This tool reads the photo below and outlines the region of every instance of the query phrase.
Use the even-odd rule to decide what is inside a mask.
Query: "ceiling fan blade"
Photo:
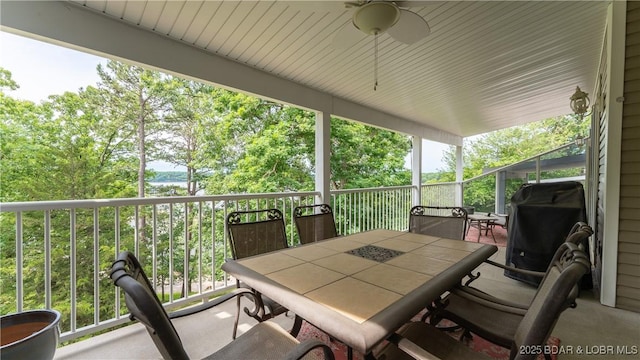
[[[302,11],[325,12],[343,12],[349,8],[346,4],[340,1],[330,1],[298,0],[281,0],[277,2],[284,5],[285,5],[294,9]]]
[[[437,1],[431,0],[423,1],[413,0],[409,0],[407,1],[394,1],[395,4],[399,7],[405,8],[416,7],[423,7],[430,6],[439,5],[446,2],[447,1]]]
[[[400,9],[400,17],[397,23],[386,31],[387,33],[396,40],[408,44],[412,44],[422,39],[430,34],[430,29],[425,19],[421,16],[408,10]]]
[[[338,30],[333,38],[332,42],[332,46],[337,49],[345,49],[350,47],[354,45],[368,36],[361,31],[356,28],[350,20]]]

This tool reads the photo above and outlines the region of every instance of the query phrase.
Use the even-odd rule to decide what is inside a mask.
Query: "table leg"
[[[495,222],[493,221],[489,221],[487,224],[487,232],[490,231],[491,231],[492,238],[495,244],[496,243],[497,243],[495,236],[493,232],[493,227],[495,226]]]

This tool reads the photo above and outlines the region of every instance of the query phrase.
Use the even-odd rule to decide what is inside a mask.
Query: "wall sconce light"
[[[579,118],[582,119],[587,115],[587,111],[589,110],[590,100],[587,93],[583,92],[577,85],[575,93],[571,96],[570,101],[570,107]]]

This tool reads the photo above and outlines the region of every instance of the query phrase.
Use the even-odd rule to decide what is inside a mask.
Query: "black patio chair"
[[[130,319],[139,321],[144,324],[149,334],[163,358],[167,360],[185,360],[189,358],[180,338],[170,319],[191,315],[214,307],[235,297],[244,296],[256,296],[248,289],[236,289],[232,292],[208,302],[175,312],[169,315],[162,305],[136,257],[131,252],[121,252],[111,267],[110,276],[114,284],[124,291],[126,305],[130,312]],[[244,334],[214,353],[204,358],[207,359],[308,359],[321,358],[334,360],[333,354],[329,346],[317,340],[309,340],[301,343],[274,322],[263,322],[255,325]],[[315,349],[322,349],[322,358],[315,352],[309,353]],[[260,302],[257,297],[255,301]]]
[[[508,347],[512,344],[517,328],[530,306],[532,302],[524,304],[496,297],[480,289],[467,285],[453,288],[443,299],[436,300],[433,305],[429,306],[430,322],[434,326],[444,319],[448,319],[465,329],[463,336],[471,337],[470,332],[503,347]],[[561,262],[569,249],[578,249],[584,252],[581,242],[592,235],[593,231],[586,223],[578,222],[572,229],[565,241],[557,250],[546,272],[536,272],[509,267],[489,260],[485,261],[500,268],[508,268],[544,279],[558,262]],[[567,308],[576,306],[575,300],[580,292],[577,284],[568,295],[563,311]],[[446,331],[457,328],[447,327]]]
[[[443,207],[423,206],[419,205],[411,208],[409,219],[409,232],[460,240],[464,240],[467,226],[468,216],[466,209],[459,207]]]
[[[501,316],[512,312],[519,314],[519,320],[511,327],[515,329],[508,337],[506,347],[510,349],[510,359],[534,359],[538,355],[535,351],[529,352],[519,351],[524,348],[530,349],[541,348],[545,345],[562,311],[573,302],[572,297],[577,291],[578,280],[589,270],[590,264],[587,254],[575,244],[565,241],[559,254],[551,264],[530,305],[525,309],[515,308],[508,305],[486,301],[473,304],[473,312],[492,323],[493,329],[506,325]],[[412,359],[429,359],[435,357],[443,359],[491,359],[485,355],[474,352],[463,343],[454,339],[432,325],[422,322],[412,322],[402,327],[398,332],[389,338],[391,344],[386,345],[377,355],[379,360]]]
[[[233,259],[240,259],[286,248],[288,247],[284,220],[282,213],[277,209],[266,209],[262,210],[236,211],[228,214],[226,223],[231,245]],[[284,307],[266,296],[256,293],[261,300],[255,312],[245,307],[245,313],[260,322],[270,319],[281,314],[285,314],[288,310]],[[302,320],[296,316],[291,334],[296,336],[302,324]],[[238,311],[232,337],[236,336],[239,317]],[[237,297],[237,306],[240,310],[240,297]],[[237,280],[237,287],[244,286]]]
[[[326,204],[315,204],[295,207],[293,212],[295,225],[300,239],[301,245],[339,236],[338,235],[332,209],[330,205]]]

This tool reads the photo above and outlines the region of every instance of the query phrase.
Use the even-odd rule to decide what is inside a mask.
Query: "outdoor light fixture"
[[[589,109],[590,104],[590,100],[587,93],[583,92],[577,85],[575,93],[571,96],[570,101],[570,106],[576,115],[581,119],[586,116]]]

